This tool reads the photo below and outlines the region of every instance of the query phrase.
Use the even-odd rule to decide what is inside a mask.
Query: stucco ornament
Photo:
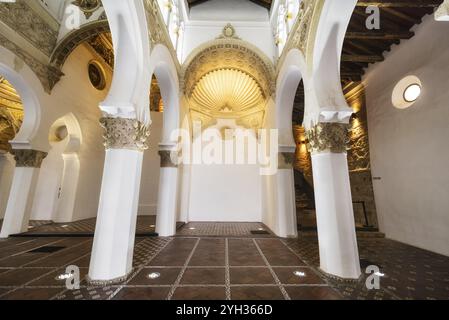
[[[149,129],[141,122],[135,119],[116,118],[104,117],[100,119],[100,125],[104,128],[105,132],[103,136],[104,140],[104,145],[106,149],[125,149],[143,151],[148,149],[148,138],[150,135]]]
[[[339,123],[319,123],[306,132],[306,136],[308,140],[308,150],[313,154],[325,152],[338,153],[343,153],[347,152],[347,148],[349,141],[349,124]]]
[[[101,1],[99,0],[77,0],[72,2],[72,4],[80,8],[80,9],[84,14],[87,20],[88,19],[89,19],[95,11],[97,11],[102,5]]]
[[[36,168],[40,168],[43,160],[44,160],[48,153],[41,151],[29,149],[16,149],[11,152],[14,156],[16,163],[16,167]]]
[[[278,155],[278,169],[293,169],[294,164],[295,160],[295,153],[293,152],[280,152]]]

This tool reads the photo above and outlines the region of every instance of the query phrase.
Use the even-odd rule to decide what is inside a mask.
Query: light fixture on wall
[[[410,75],[405,77],[398,82],[393,90],[392,97],[392,103],[395,108],[400,109],[405,109],[410,107],[417,102],[422,93],[423,87],[421,82],[419,78],[413,75]]]
[[[415,83],[414,83],[410,85],[404,90],[403,98],[404,96],[404,100],[410,103],[411,103],[417,100],[421,94],[421,87],[419,84]]]

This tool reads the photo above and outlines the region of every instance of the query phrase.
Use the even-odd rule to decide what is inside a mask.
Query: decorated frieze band
[[[161,165],[160,163],[161,168],[176,168],[178,167],[177,154],[175,151],[167,150],[160,150],[159,153],[161,160]]]
[[[36,168],[40,168],[43,160],[44,160],[48,153],[41,151],[29,149],[14,149],[16,150],[12,150],[12,155],[13,153],[16,163],[16,167]]]
[[[104,145],[106,149],[125,149],[143,151],[148,149],[148,138],[150,135],[149,129],[141,122],[135,119],[117,118],[104,117],[100,119],[100,123],[105,132],[103,136],[104,140]]]
[[[349,124],[341,123],[319,123],[310,129],[306,131],[306,136],[308,140],[308,151],[313,154],[325,152],[338,153],[346,153],[349,140]]]
[[[278,169],[292,169],[294,165],[295,157],[295,153],[293,152],[279,152],[278,155]]]

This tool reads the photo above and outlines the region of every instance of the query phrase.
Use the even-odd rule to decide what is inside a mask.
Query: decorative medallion
[[[97,11],[102,5],[101,0],[76,0],[72,2],[72,4],[80,8],[80,9],[84,14],[87,20],[88,19],[89,19],[95,11]]]
[[[343,153],[347,152],[347,148],[349,141],[349,124],[339,123],[319,123],[311,129],[306,132],[306,136],[309,142],[308,145],[308,150],[313,154],[324,152],[339,153]]]
[[[105,141],[104,145],[106,149],[125,149],[143,151],[148,149],[147,141],[150,134],[149,129],[142,123],[136,119],[116,118],[103,117],[99,120],[101,125],[105,131],[103,137]]]
[[[101,91],[105,89],[106,85],[106,81],[105,72],[100,63],[96,61],[90,61],[88,65],[88,73],[89,79],[91,83],[97,90]]]
[[[229,23],[223,28],[222,34],[217,38],[219,39],[230,38],[237,39],[241,39],[237,36],[236,35],[236,31],[234,27]]]

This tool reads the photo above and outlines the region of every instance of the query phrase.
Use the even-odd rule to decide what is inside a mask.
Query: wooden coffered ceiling
[[[272,4],[272,0],[248,0],[263,7],[269,10],[270,10]],[[187,0],[187,3],[189,4],[189,8],[190,7],[209,1],[207,0]],[[221,0],[224,1],[226,0]]]
[[[420,23],[424,15],[432,13],[444,0],[392,0],[370,1],[359,0],[351,19],[347,32],[343,48],[341,70],[342,80],[348,81],[360,81],[366,67],[371,63],[379,62],[384,60],[383,53],[390,50],[392,44],[397,44],[403,39],[410,39],[414,34],[410,29],[415,25]],[[366,13],[366,7],[374,4],[380,8],[380,30],[368,30],[366,27],[366,20],[370,14]]]

